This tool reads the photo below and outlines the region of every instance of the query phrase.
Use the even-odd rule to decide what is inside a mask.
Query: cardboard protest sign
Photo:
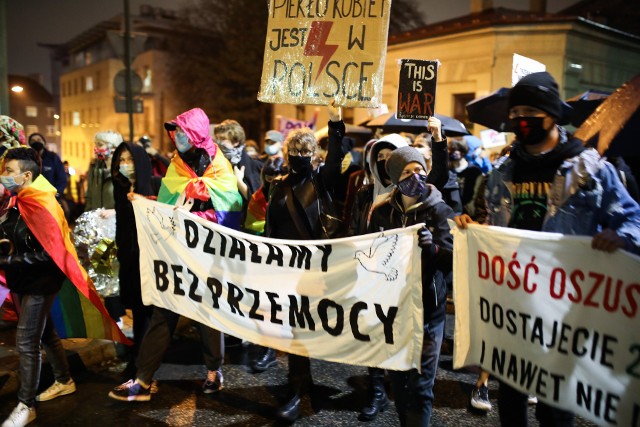
[[[377,107],[381,100],[391,0],[331,0],[312,2],[301,2],[297,0],[269,0],[269,18],[260,91],[257,98],[262,102],[275,103],[327,105],[334,97],[341,106],[354,107]]]
[[[541,72],[546,70],[546,66],[544,64],[532,59],[518,54],[513,54],[512,71],[512,86],[514,86],[520,79],[529,74],[537,72]]]
[[[398,96],[397,112],[396,116],[400,119],[427,119],[433,115],[434,111],[438,62],[434,61],[402,59],[400,69]]]
[[[600,425],[615,426],[638,426],[640,421],[640,333],[637,326],[640,313],[640,257],[620,250],[608,254],[591,248],[591,237],[576,236],[476,225],[462,231],[452,225],[454,237],[454,290],[456,311],[454,368],[477,365],[521,392],[532,394],[550,405],[571,411]]]

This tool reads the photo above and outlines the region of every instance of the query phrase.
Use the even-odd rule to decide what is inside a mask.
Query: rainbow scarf
[[[241,195],[238,191],[236,177],[227,159],[221,153],[214,153],[212,160],[201,178],[185,163],[179,155],[174,156],[161,185],[157,200],[164,203],[175,205],[181,193],[185,192],[186,197],[205,201],[210,199],[215,210],[218,224],[234,229],[239,229],[242,203]]]
[[[244,231],[258,235],[263,235],[265,226],[267,202],[263,192],[263,187],[254,192],[250,200],[247,208],[247,212],[244,224]]]
[[[131,344],[107,312],[92,282],[78,260],[75,248],[71,241],[69,229],[62,209],[55,198],[56,190],[41,174],[32,184],[18,193],[18,208],[26,224],[36,238],[67,278],[53,305],[51,313],[57,332],[61,338],[78,337],[105,339]]]

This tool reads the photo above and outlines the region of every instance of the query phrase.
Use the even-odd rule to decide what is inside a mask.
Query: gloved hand
[[[433,236],[432,234],[426,226],[424,226],[418,230],[418,244],[421,248],[426,249],[430,248],[433,244]]]

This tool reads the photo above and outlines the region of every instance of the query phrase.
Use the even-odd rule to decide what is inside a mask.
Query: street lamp
[[[24,88],[23,87],[18,85],[14,85],[11,89],[11,91],[16,92],[14,93],[19,93],[23,92]]]

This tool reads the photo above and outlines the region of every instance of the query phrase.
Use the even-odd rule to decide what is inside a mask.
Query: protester
[[[138,145],[123,142],[115,150],[111,167],[116,216],[116,231],[115,240],[117,247],[117,258],[120,264],[118,274],[120,289],[120,297],[124,306],[132,310],[133,322],[133,337],[134,345],[130,353],[130,361],[127,367],[127,373],[135,374],[135,359],[152,314],[153,308],[142,303],[138,239],[134,213],[130,199],[134,194],[155,198],[158,188],[152,184],[152,166],[145,149]]]
[[[262,163],[250,157],[245,148],[245,132],[241,125],[235,120],[225,120],[214,128],[214,135],[215,141],[221,151],[230,163],[237,178],[238,189],[243,197],[243,215],[246,211],[246,207],[253,194],[260,186],[260,172],[262,168]]]
[[[466,135],[462,137],[462,138],[468,149],[468,151],[464,158],[472,165],[475,165],[480,168],[483,174],[487,174],[492,168],[492,165],[490,159],[484,155],[484,151],[481,140],[475,136],[471,135]]]
[[[245,150],[251,159],[260,160],[260,151],[258,145],[256,141],[252,139],[250,139],[245,141]]]
[[[150,160],[152,167],[153,176],[160,177],[164,177],[166,173],[168,167],[170,163],[170,159],[160,153],[153,145],[151,139],[145,135],[139,138],[138,143],[140,145],[144,148]]]
[[[65,273],[54,259],[54,251],[66,252],[63,240],[68,237],[54,229],[61,223],[61,231],[68,230],[62,210],[55,199],[56,189],[41,175],[39,157],[35,150],[25,147],[7,149],[0,181],[9,194],[5,194],[5,201],[0,217],[0,226],[4,242],[1,246],[0,267],[4,272],[7,284],[13,294],[13,299],[19,308],[19,316],[16,334],[16,346],[19,356],[20,387],[18,391],[19,403],[2,425],[4,427],[26,426],[36,418],[35,401],[46,401],[75,392],[76,386],[70,375],[69,368],[65,353],[50,316],[50,309],[66,277]],[[55,380],[53,385],[37,396],[41,365],[40,343],[42,344],[53,369]],[[68,258],[62,255],[55,259]]]
[[[0,115],[0,156],[9,148],[18,147],[25,144],[24,128],[19,122],[8,116]]]
[[[468,162],[466,158],[469,150],[464,140],[452,140],[449,145],[449,168],[455,175],[459,190],[461,208],[463,213],[467,213],[473,216],[474,208],[474,196],[481,182],[483,174],[481,169],[474,164]],[[458,212],[454,207],[454,211]]]
[[[350,148],[342,146],[345,128],[340,109],[333,100],[328,107],[330,119],[328,126],[329,130],[329,148],[325,164],[315,172],[310,162],[317,150],[317,142],[312,131],[308,129],[295,130],[290,133],[285,143],[287,148],[287,159],[290,171],[284,179],[273,181],[267,212],[265,235],[272,238],[302,240],[311,240],[335,237],[332,233],[340,226],[338,216],[333,209],[331,195],[340,170],[341,161]],[[289,354],[289,364],[288,387],[286,402],[278,411],[278,417],[289,422],[296,420],[301,414],[301,396],[310,391],[312,384],[310,361],[307,357]]]
[[[371,215],[368,232],[376,232],[414,225],[421,223],[426,224],[418,232],[421,251],[422,289],[424,330],[420,372],[416,369],[405,371],[389,371],[391,382],[401,426],[427,426],[430,421],[434,396],[433,390],[444,331],[447,286],[446,279],[452,268],[452,253],[453,239],[446,219],[453,217],[453,211],[443,200],[439,191],[432,185],[427,183],[427,173],[424,156],[413,147],[400,147],[393,151],[387,160],[385,168],[391,182],[395,187],[386,201],[375,207]],[[439,121],[432,129],[435,140],[441,140]]]
[[[162,180],[158,201],[186,209],[195,215],[230,228],[239,229],[241,198],[238,192],[235,175],[229,162],[220,151],[209,135],[209,121],[203,110],[194,108],[177,116],[175,120],[165,123],[165,128],[176,147],[178,154],[172,160],[166,175]],[[123,401],[150,401],[150,388],[154,373],[160,367],[163,357],[169,346],[180,315],[160,307],[154,307],[149,326],[141,344],[136,362],[137,372],[135,378],[115,388],[109,393],[109,397]],[[216,393],[223,388],[222,364],[224,357],[224,342],[222,333],[202,324],[198,324],[201,334],[204,359],[208,372],[202,387],[204,394]]]
[[[60,198],[64,193],[67,183],[67,176],[65,173],[64,167],[60,158],[56,153],[49,151],[46,147],[46,140],[42,134],[38,133],[32,133],[28,139],[29,144],[40,156],[42,164],[41,173],[57,190],[57,197]]]
[[[266,132],[264,141],[265,153],[269,158],[278,157],[284,158],[283,147],[284,137],[282,133],[274,129]]]
[[[94,158],[91,163],[87,175],[87,190],[85,194],[85,211],[101,208],[110,210],[114,209],[113,186],[111,182],[111,164],[113,152],[118,145],[123,142],[123,138],[119,133],[112,131],[98,132],[94,138]],[[109,214],[115,214],[114,210]]]
[[[585,148],[581,141],[570,136],[558,123],[562,118],[562,104],[555,79],[547,71],[526,75],[510,90],[508,100],[509,118],[517,138],[513,144],[509,156],[491,171],[486,184],[485,196],[487,224],[527,230],[554,232],[570,235],[593,236],[591,245],[593,249],[609,252],[621,249],[640,255],[640,206],[633,201],[619,179],[615,167],[601,159],[596,150]],[[500,419],[502,426],[526,426],[528,396],[500,381],[498,401]],[[539,402],[536,408],[536,417],[542,426],[574,426],[574,415],[570,412]],[[473,221],[467,214],[454,218],[459,228],[464,229]]]

